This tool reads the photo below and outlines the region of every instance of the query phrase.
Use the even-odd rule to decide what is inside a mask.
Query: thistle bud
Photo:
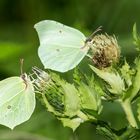
[[[120,52],[118,44],[116,39],[115,36],[110,36],[106,34],[105,35],[101,34],[102,35],[97,35],[92,39],[92,43],[93,47],[92,46],[93,55],[92,60],[95,65],[99,68],[104,68],[108,67],[112,65],[112,63],[117,63],[119,60],[120,56]]]

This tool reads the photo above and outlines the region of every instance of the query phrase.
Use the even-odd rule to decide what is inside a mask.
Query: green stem
[[[138,128],[137,122],[136,121],[132,110],[131,103],[129,100],[125,100],[125,101],[121,103],[122,106],[126,115],[128,121],[132,127],[137,128]]]

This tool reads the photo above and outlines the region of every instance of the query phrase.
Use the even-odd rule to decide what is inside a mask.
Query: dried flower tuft
[[[112,63],[117,63],[119,60],[120,56],[120,52],[118,44],[116,39],[115,36],[110,36],[106,34],[105,35],[101,34],[102,35],[95,35],[93,39],[92,40],[92,47],[93,45],[92,49],[93,55],[92,59],[95,65],[99,68],[104,68],[108,67],[112,65]]]

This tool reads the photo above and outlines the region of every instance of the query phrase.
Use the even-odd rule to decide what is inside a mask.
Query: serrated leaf
[[[96,82],[95,79],[93,75],[89,77],[90,76],[86,76],[80,72],[76,70],[75,69],[74,75],[74,79],[77,85],[79,97],[80,97],[81,111],[88,117],[88,121],[90,119],[97,119],[95,118],[99,115],[97,114],[100,113],[102,109],[101,100],[101,96],[103,93],[103,92],[99,87],[99,85],[96,79]]]
[[[78,96],[78,92],[76,88],[75,89],[74,85],[68,83],[64,83],[63,82],[62,87],[64,91],[64,101],[65,111],[65,115],[70,116],[68,117],[73,117],[73,116],[77,115],[77,113],[80,109],[80,101]]]
[[[106,88],[113,94],[122,94],[122,93],[125,89],[124,82],[122,78],[120,77],[119,73],[115,72],[102,70],[98,69],[93,66],[90,65],[91,69],[102,79],[110,85],[111,86]]]
[[[73,129],[74,132],[78,127],[80,124],[84,122],[81,118],[77,117],[78,118],[69,119],[71,118],[59,118],[63,124],[64,127],[68,127]]]
[[[82,83],[81,84],[79,88],[79,93],[81,101],[81,104],[82,108],[96,111],[98,110],[98,100],[100,100],[98,96],[98,95],[95,90],[90,87],[89,88],[86,84]]]
[[[60,97],[64,99],[62,101],[61,99],[61,104],[63,104],[63,109],[64,107],[63,114],[64,115],[71,117],[75,116],[80,109],[80,103],[79,103],[80,101],[78,96],[78,92],[74,85],[69,83],[65,81],[55,74],[53,74],[53,79],[56,83],[54,84],[58,86],[55,87],[55,89],[54,91],[53,89],[51,94],[56,94],[56,96],[52,99],[56,101],[55,102],[60,104],[59,101],[60,103],[60,99],[58,99],[59,97],[59,93],[57,92],[61,92],[61,96],[63,97]],[[50,90],[48,91],[49,93],[50,91]],[[51,87],[49,88],[51,89]]]
[[[140,122],[140,100],[139,98],[137,105],[137,112],[138,116],[137,117]]]
[[[125,61],[125,63],[120,70],[123,78],[124,78],[124,79],[126,83],[128,88],[132,85],[132,75],[136,74],[135,73],[134,69],[130,69],[130,68],[129,64]]]
[[[130,101],[133,100],[134,97],[137,96],[137,95],[140,90],[140,83],[139,85],[140,81],[140,58],[137,58],[136,63],[136,73],[134,77],[133,76],[133,81],[132,82],[133,86],[130,87],[127,92],[124,96],[124,100],[128,98],[129,98]]]
[[[79,87],[81,83],[84,82],[91,86],[91,87],[96,90],[94,91],[98,91],[96,92],[101,96],[103,96],[105,94],[101,85],[100,81],[96,79],[95,78],[93,74],[89,76],[88,76],[81,72],[77,69],[75,68],[74,74],[73,75],[74,81]]]
[[[35,29],[36,29],[39,36],[40,44],[38,51],[38,54],[45,68],[46,69],[50,69],[61,72],[65,72],[72,69],[77,66],[87,53],[89,48],[88,47],[84,47],[86,38],[80,31],[62,24],[58,22],[50,20],[45,20],[40,22],[35,25]]]
[[[138,37],[137,32],[136,22],[133,26],[133,36],[134,40],[137,40],[137,35]]]
[[[28,77],[27,79],[27,77],[23,79],[22,77],[11,77],[4,80],[0,81],[0,124],[4,125],[12,129],[16,126],[28,120],[31,116],[35,108],[35,96],[34,89],[32,83]]]
[[[43,100],[41,100],[45,105],[48,111],[52,113],[57,116],[63,116],[63,114],[55,110],[55,109],[49,102],[45,95],[46,94],[42,94],[42,96]]]
[[[137,32],[137,29],[136,22],[133,27],[133,35],[134,43],[136,46],[136,48],[139,52],[140,50],[140,37]]]

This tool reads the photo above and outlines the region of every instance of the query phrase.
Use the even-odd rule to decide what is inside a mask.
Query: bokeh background
[[[122,55],[126,57],[131,64],[136,54],[133,43],[132,36],[132,28],[135,21],[139,29],[140,26],[140,15],[139,17],[140,9],[140,0],[72,0],[0,0],[0,80],[1,80],[10,76],[20,75],[20,64],[19,62],[20,58],[24,58],[24,70],[28,73],[30,72],[32,66],[37,66],[43,68],[37,54],[37,49],[39,45],[37,34],[34,28],[34,24],[42,20],[48,19],[55,20],[78,29],[88,36],[97,28],[100,26],[103,26],[103,32],[106,32],[111,35],[115,34],[119,42],[122,51]],[[68,128],[64,128],[60,122],[56,120],[54,116],[47,112],[44,107],[43,108],[38,101],[36,109],[33,115],[30,120],[23,124],[17,127],[12,131],[7,128],[3,126],[0,126],[0,140],[96,140],[94,139],[104,140],[104,138],[95,133],[95,127],[88,123],[82,124],[74,133]],[[112,103],[104,103],[105,106],[101,115],[101,118],[110,122],[112,126],[118,129],[122,127],[126,124],[125,116],[121,108],[118,104],[113,105]],[[71,74],[65,74],[66,77],[69,78]]]

